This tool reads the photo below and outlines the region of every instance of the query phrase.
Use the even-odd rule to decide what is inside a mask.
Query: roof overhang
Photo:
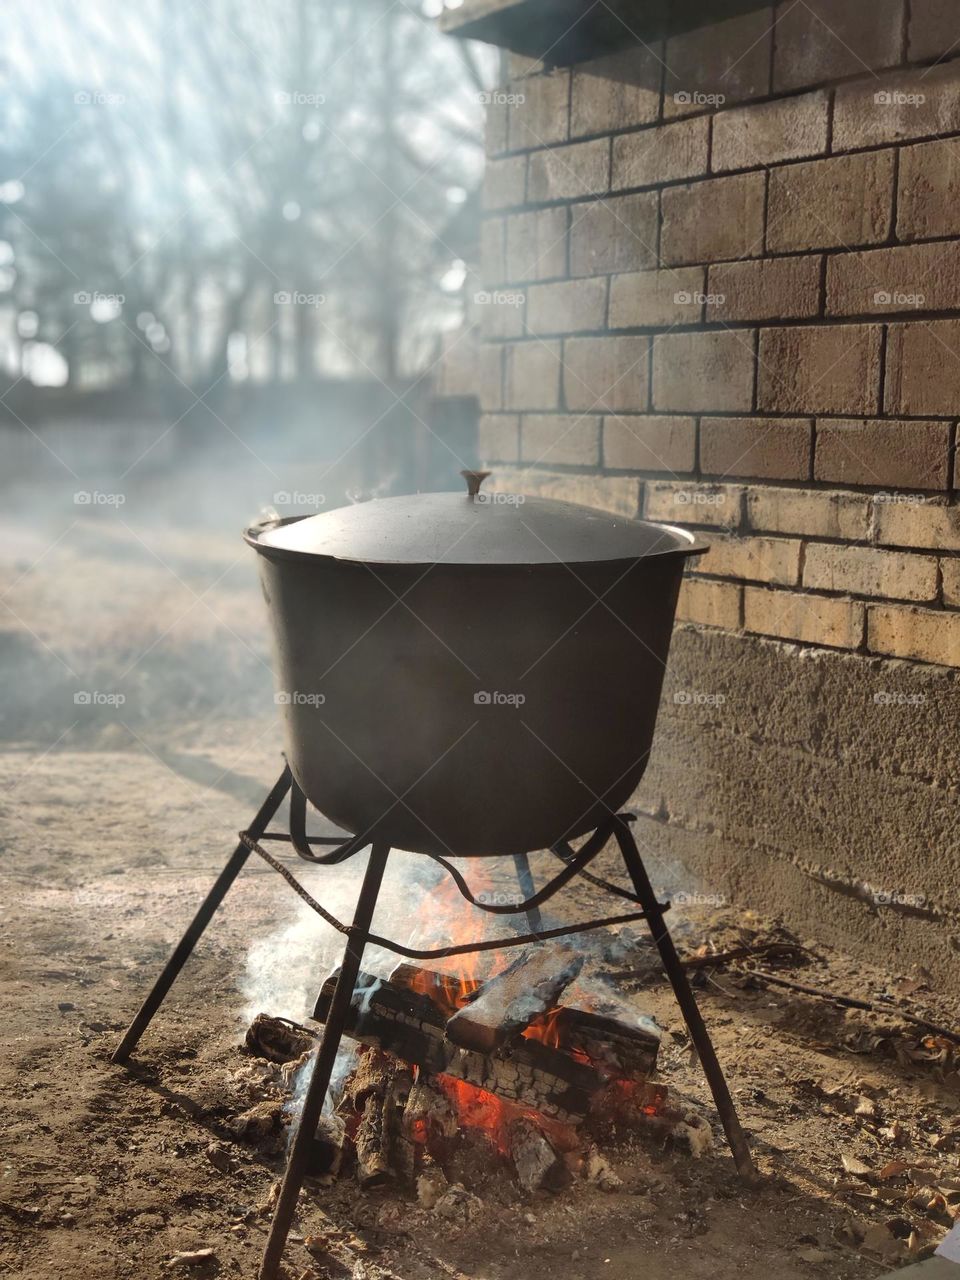
[[[768,5],[769,0],[465,0],[459,7],[445,9],[439,21],[443,32],[496,45],[552,65],[566,65],[630,47],[649,45],[667,35],[710,25]]]

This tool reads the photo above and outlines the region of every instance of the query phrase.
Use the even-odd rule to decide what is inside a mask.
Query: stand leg
[[[323,1035],[307,1091],[296,1134],[293,1140],[259,1272],[259,1280],[275,1280],[295,1211],[314,1137],[345,1025],[360,968],[366,937],[369,932],[389,852],[389,845],[374,843],[355,910],[353,925],[325,1024]]]
[[[670,981],[711,1090],[738,1173],[746,1182],[754,1181],[757,1176],[748,1145],[722,1070],[684,969],[680,961],[636,844],[628,826],[618,818],[615,833],[625,865],[641,905],[644,910],[665,971]]]
[[[215,912],[249,857],[249,850],[241,841],[219,876],[172,954],[150,993],[139,1010],[111,1059],[115,1063],[126,1062],[153,1018]],[[292,775],[287,765],[248,829],[250,835],[255,841],[261,838],[290,788]]]
[[[530,868],[528,856],[525,852],[513,856],[514,864],[520,891],[524,900],[533,897],[536,891]],[[539,907],[534,907],[526,913],[526,917],[530,933],[539,933],[542,927],[542,921]]]

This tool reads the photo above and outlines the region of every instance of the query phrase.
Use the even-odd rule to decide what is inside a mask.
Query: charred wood
[[[549,1185],[556,1187],[560,1185],[566,1172],[565,1166],[548,1140],[533,1121],[522,1116],[511,1124],[508,1135],[509,1152],[520,1186],[529,1194]]]
[[[492,1053],[485,1054],[453,1044],[445,1033],[450,1010],[462,987],[454,979],[409,965],[400,965],[387,981],[361,973],[347,1023],[347,1033],[362,1043],[387,1050],[431,1076],[445,1075],[468,1082],[508,1100],[529,1105],[553,1119],[575,1121],[586,1114],[611,1077],[645,1079],[655,1068],[660,1038],[655,1025],[630,1013],[622,1018],[562,1006],[539,1021]],[[313,1012],[318,1021],[325,1021],[337,974],[325,981]]]
[[[579,975],[585,957],[570,946],[540,944],[527,949],[505,970],[480,986],[446,1024],[446,1034],[456,1045],[485,1054],[490,1054],[523,1029],[555,1007],[562,992]]]

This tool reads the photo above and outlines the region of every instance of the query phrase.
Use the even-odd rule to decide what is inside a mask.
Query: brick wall
[[[960,409],[960,7],[947,0],[791,0],[643,49],[552,72],[514,58],[511,77],[489,108],[483,256],[481,454],[511,486],[511,467],[524,467],[523,487],[710,531],[713,547],[683,589],[680,617],[694,624],[836,649],[960,667],[960,510],[955,504],[957,419]]]
[[[960,535],[955,438],[960,407],[960,5],[954,0],[789,0],[654,46],[555,71],[516,61],[490,109],[483,251],[481,452],[497,484],[698,528],[712,545],[685,582],[651,763],[636,798],[637,833],[661,882],[701,886],[787,919],[794,928],[903,968],[918,962],[946,983],[960,980],[960,794],[956,785],[960,684]]]

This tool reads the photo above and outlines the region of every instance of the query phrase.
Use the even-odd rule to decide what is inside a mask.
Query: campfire
[[[508,1169],[521,1191],[560,1190],[578,1175],[613,1186],[617,1179],[598,1151],[598,1141],[615,1129],[643,1127],[659,1136],[682,1137],[698,1155],[712,1138],[704,1119],[668,1105],[665,1087],[653,1081],[659,1045],[659,1028],[612,997],[589,996],[578,982],[584,956],[569,945],[541,944],[526,949],[513,963],[485,981],[401,963],[384,979],[363,972],[355,990],[345,1030],[356,1044],[353,1060],[317,1130],[312,1171],[328,1177],[353,1171],[364,1190],[388,1187],[415,1194],[426,1208],[460,1203],[491,1170]],[[289,1093],[287,1114],[294,1111],[318,1038],[309,1028],[261,1013],[246,1033],[247,1050],[276,1064]],[[322,985],[313,1016],[324,1023],[336,982],[336,972]]]

